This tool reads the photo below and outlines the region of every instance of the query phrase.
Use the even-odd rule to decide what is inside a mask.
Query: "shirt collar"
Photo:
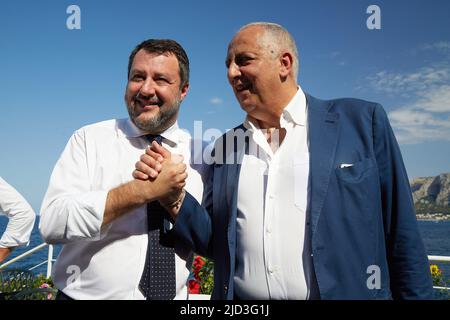
[[[298,89],[295,95],[283,110],[282,115],[280,120],[283,128],[283,121],[292,122],[297,125],[306,126],[306,109],[307,111],[306,97],[303,91],[298,84]],[[245,120],[243,124],[245,128],[249,129],[254,131],[259,128],[257,120],[251,116],[247,115]]]
[[[182,142],[184,135],[180,134],[179,126],[177,120],[173,125],[163,132],[162,131],[161,135],[163,139],[163,142],[167,142],[170,145],[176,146],[178,143]],[[131,120],[132,119],[127,119],[127,120],[123,128],[123,131],[126,137],[132,138],[143,137],[149,133],[137,127]]]
[[[306,112],[307,108],[306,101],[306,97],[303,91],[298,84],[298,89],[296,94],[284,109],[282,115],[283,119],[289,122],[294,122],[294,124],[304,126],[306,125]]]

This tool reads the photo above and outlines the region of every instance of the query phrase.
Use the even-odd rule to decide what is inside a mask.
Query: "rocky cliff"
[[[446,173],[431,177],[416,178],[411,181],[411,188],[416,209],[418,215],[435,214],[450,214],[450,173]]]

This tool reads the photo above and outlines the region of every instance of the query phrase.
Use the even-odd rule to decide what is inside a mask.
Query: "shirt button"
[[[274,271],[272,268],[269,268],[269,274],[273,275]]]
[[[267,228],[266,231],[269,235],[270,234],[272,233],[272,230],[269,228]]]

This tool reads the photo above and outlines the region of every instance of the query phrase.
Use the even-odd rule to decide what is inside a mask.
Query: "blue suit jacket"
[[[325,101],[307,95],[310,157],[310,194],[308,211],[310,223],[306,225],[311,238],[314,272],[321,299],[425,299],[433,297],[432,284],[427,257],[419,232],[408,179],[399,148],[383,108],[377,104],[355,99],[344,99]],[[199,254],[213,258],[215,262],[213,299],[233,299],[233,279],[235,270],[237,194],[241,160],[246,149],[244,143],[227,147],[227,136],[245,128],[241,125],[223,135],[214,149],[216,162],[212,165],[205,189],[203,207],[191,196],[187,194],[173,230],[180,243]],[[342,163],[355,165],[347,168],[339,168]],[[379,286],[373,286],[378,276]]]

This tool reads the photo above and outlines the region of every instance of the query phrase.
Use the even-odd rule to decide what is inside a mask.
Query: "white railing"
[[[46,263],[47,263],[47,269],[46,276],[48,279],[51,275],[52,269],[52,263],[56,260],[54,259],[53,258],[53,246],[46,243],[42,243],[36,247],[31,249],[12,259],[1,265],[0,266],[0,270],[1,270],[26,257],[27,257],[32,254],[43,249],[48,246],[48,256],[47,260],[43,261],[40,263],[28,269],[30,270],[30,271]]]
[[[450,262],[450,256],[428,256],[428,260],[430,261],[445,262]]]
[[[0,266],[0,270],[1,270],[26,257],[38,251],[39,251],[48,246],[48,259],[28,269],[31,270],[30,271],[46,263],[47,263],[47,269],[46,276],[48,279],[51,275],[52,269],[52,263],[56,261],[53,258],[53,246],[46,243],[42,243],[36,247],[31,249],[16,257],[1,265]],[[428,260],[431,262],[437,262],[450,263],[450,256],[428,256]],[[434,286],[433,289],[444,290],[450,290],[450,287],[444,287]]]

